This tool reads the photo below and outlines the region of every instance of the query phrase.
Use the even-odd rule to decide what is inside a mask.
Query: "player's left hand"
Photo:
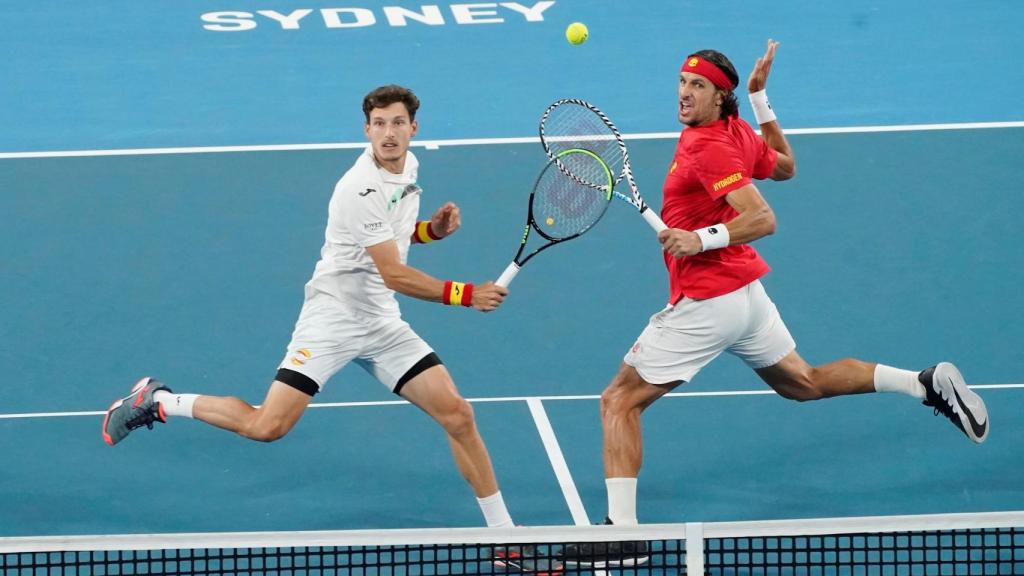
[[[700,238],[695,232],[680,229],[670,228],[658,232],[658,239],[665,251],[675,258],[697,254],[702,251],[703,245]]]
[[[778,42],[769,38],[767,48],[765,54],[757,60],[751,73],[748,79],[748,92],[753,93],[765,89],[768,77],[774,58]]]
[[[440,238],[445,238],[458,230],[461,225],[460,209],[453,202],[447,202],[436,211],[431,218],[431,228],[434,234]]]

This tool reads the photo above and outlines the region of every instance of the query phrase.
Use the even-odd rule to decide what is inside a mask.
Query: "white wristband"
[[[700,237],[703,247],[701,252],[727,247],[730,242],[730,237],[728,229],[724,224],[720,223],[715,225],[693,231]]]
[[[749,98],[754,114],[756,121],[760,125],[772,122],[776,120],[775,114],[767,98],[766,90],[760,90],[760,91],[749,94]]]

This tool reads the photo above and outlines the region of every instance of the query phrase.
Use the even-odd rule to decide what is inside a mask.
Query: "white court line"
[[[524,396],[467,398],[470,403],[506,403],[538,401],[554,401],[599,400],[600,395],[562,395],[560,396]],[[733,396],[752,396],[775,395],[775,392],[769,389],[761,390],[747,390],[667,393],[664,397],[710,397]],[[7,419],[88,416],[97,416],[104,415],[106,411],[71,411],[67,412],[47,412],[0,414],[0,420]],[[386,406],[411,406],[406,400],[391,400],[389,401],[368,401],[325,403],[311,403],[308,408],[332,408]],[[1024,383],[1018,384],[995,384],[969,385],[970,389],[1024,389]]]
[[[540,398],[530,398],[527,402],[551,464],[573,519],[574,524],[578,526],[588,526],[590,522],[552,427]]]
[[[115,156],[222,153],[235,152],[290,151],[349,149],[361,149],[367,147],[365,142],[350,143],[323,143],[268,145],[174,147],[96,150],[0,152],[0,159]],[[807,128],[792,128],[783,130],[786,135],[867,133],[1014,128],[1024,128],[1024,121],[1005,121],[1001,122],[982,122],[842,127]],[[425,140],[412,142],[412,146],[435,150],[443,146],[458,146],[539,143],[539,137],[511,137],[506,138],[451,139],[445,140]],[[678,139],[679,131],[625,134],[623,138],[629,140],[658,139]]]

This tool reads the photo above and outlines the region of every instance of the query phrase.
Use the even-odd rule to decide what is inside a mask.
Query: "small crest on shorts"
[[[291,359],[292,364],[299,366],[303,365],[312,357],[312,353],[307,349],[299,349]]]
[[[631,352],[635,354],[639,352],[641,347],[641,343],[637,340],[631,349]]]

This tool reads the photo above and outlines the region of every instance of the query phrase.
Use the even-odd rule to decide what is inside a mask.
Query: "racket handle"
[[[513,261],[504,271],[495,283],[497,285],[503,287],[507,287],[518,273],[521,268]]]
[[[654,230],[654,231],[658,233],[668,228],[657,214],[647,206],[645,206],[645,210],[641,211],[641,215]]]

